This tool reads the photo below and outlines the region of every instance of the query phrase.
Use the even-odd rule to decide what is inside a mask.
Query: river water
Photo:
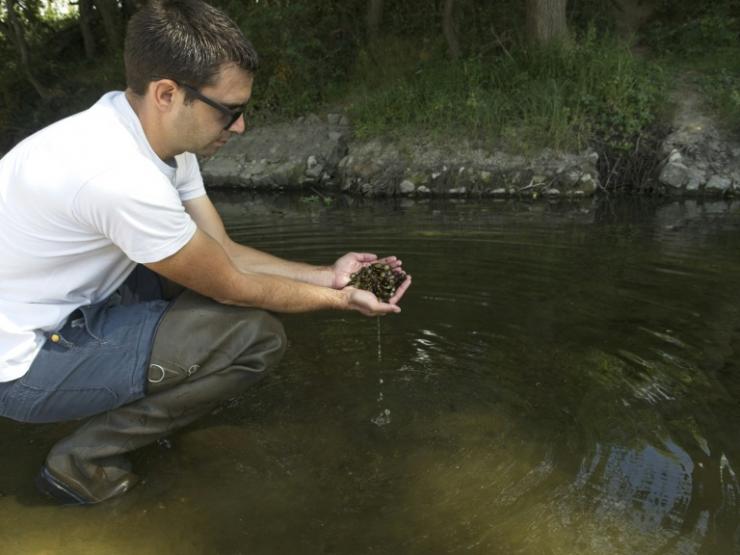
[[[282,317],[291,342],[282,365],[245,395],[167,441],[138,451],[132,459],[145,482],[118,500],[89,508],[59,508],[39,497],[31,481],[51,444],[70,429],[70,425],[27,426],[0,420],[0,554],[57,554],[366,554],[740,554],[740,257],[740,202],[584,201],[580,204],[473,201],[373,201],[285,197],[267,198],[234,193],[213,195],[233,238],[288,258],[323,264],[352,249],[398,255],[415,279],[398,315],[376,318],[330,312]]]

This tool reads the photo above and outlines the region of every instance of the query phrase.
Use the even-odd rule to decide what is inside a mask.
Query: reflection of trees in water
[[[738,505],[738,496],[739,490],[736,476],[725,453],[716,445],[707,445],[703,448],[692,438],[687,438],[690,446],[688,453],[693,463],[691,471],[691,491],[687,506],[683,511],[679,529],[682,535],[702,536],[702,552],[711,553],[729,553],[733,551],[732,540],[740,530],[740,513]],[[670,553],[673,546],[681,543],[678,536],[665,547],[664,553]]]
[[[647,197],[613,199],[600,199],[594,203],[593,223],[603,226],[618,226],[620,237],[625,230],[638,227],[642,230],[646,237],[655,242],[660,252],[681,254],[690,245],[705,245],[710,246],[722,243],[722,233],[733,233],[738,227],[737,215],[740,210],[740,203],[730,199],[701,199],[667,200]]]
[[[383,351],[388,382],[384,390],[399,416],[383,433],[403,427],[402,411],[440,411],[439,428],[451,433],[429,439],[430,422],[425,417],[403,445],[413,445],[407,460],[419,478],[431,501],[447,494],[439,522],[457,522],[459,503],[471,504],[481,516],[473,532],[500,518],[502,505],[518,524],[541,506],[558,507],[563,521],[573,519],[573,535],[608,546],[606,551],[591,545],[591,552],[648,553],[736,553],[740,545],[738,482],[733,471],[740,467],[740,334],[733,331],[740,317],[740,305],[735,302],[740,272],[735,256],[737,219],[714,217],[711,206],[695,212],[690,203],[661,206],[646,202],[635,208],[601,207],[594,217],[601,226],[578,220],[565,227],[557,214],[534,205],[522,213],[473,208],[413,205],[398,222],[392,210],[368,207],[345,218],[335,211],[329,221],[344,230],[386,229],[372,236],[374,241],[389,242],[388,228],[403,239],[403,255],[417,281],[405,304],[409,316],[383,321]],[[337,318],[306,330],[312,337],[306,358],[325,365],[337,353],[330,367],[370,389],[366,403],[373,409],[378,390],[375,358],[376,323]],[[485,432],[497,407],[501,422],[521,428],[522,436]],[[301,228],[286,221],[285,234],[305,232],[314,213]],[[367,421],[374,413],[364,405],[356,412]],[[461,418],[474,407],[480,410],[480,418]],[[536,533],[544,545],[546,524],[538,525]],[[604,532],[608,524],[616,526],[619,533]],[[439,446],[459,446],[448,453]]]
[[[632,325],[632,336],[616,337],[613,345],[602,338],[602,347],[616,351],[615,345],[628,345],[633,353],[626,357],[627,351],[612,354],[594,349],[583,351],[573,337],[559,332],[560,347],[543,348],[540,354],[528,351],[526,376],[538,376],[540,387],[528,389],[526,397],[518,406],[537,435],[555,448],[555,468],[564,475],[572,477],[572,493],[561,506],[570,519],[581,510],[585,515],[577,526],[583,529],[583,541],[605,541],[614,552],[626,553],[625,544],[641,552],[647,542],[661,553],[734,553],[740,545],[740,487],[734,471],[740,463],[740,409],[737,382],[740,372],[725,369],[721,374],[697,365],[704,357],[703,350],[663,341],[654,334],[640,333]],[[597,532],[598,527],[618,526],[620,533],[604,536]],[[727,339],[720,334],[712,333],[710,345],[715,346]],[[718,328],[727,330],[732,327],[720,317]],[[733,351],[725,346],[721,355],[732,357]],[[587,549],[601,550],[604,546],[590,545]],[[716,353],[712,366],[719,362]]]
[[[596,201],[594,205],[594,222],[598,224],[618,224],[641,223],[651,220],[664,201],[649,197],[641,196],[637,197],[626,197],[612,200],[608,198],[601,198]]]
[[[497,280],[488,311],[465,303],[465,314],[440,333],[475,361],[458,355],[458,366],[469,366],[449,386],[450,391],[482,392],[495,381],[495,398],[501,400],[544,444],[556,446],[555,467],[566,476],[574,476],[589,512],[580,525],[590,526],[590,517],[606,519],[614,511],[634,529],[657,537],[654,548],[666,553],[733,553],[740,547],[738,483],[733,470],[740,466],[740,402],[739,371],[724,362],[736,358],[730,334],[739,315],[736,297],[740,268],[732,255],[737,220],[714,218],[713,206],[703,206],[693,221],[690,203],[680,205],[674,229],[670,214],[646,202],[630,221],[628,213],[603,214],[604,222],[627,225],[558,229],[546,236],[538,226],[521,230],[499,242],[475,243],[482,260],[497,261],[480,271]],[[492,340],[477,354],[469,330],[485,330]],[[501,374],[481,382],[481,361]],[[434,278],[440,283],[452,280],[442,269]],[[586,456],[585,473],[573,453]],[[481,287],[472,274],[468,288]],[[469,299],[460,294],[453,297],[461,304]],[[614,543],[614,551],[625,552]]]
[[[638,450],[617,446],[607,447],[598,445],[591,460],[582,467],[575,481],[576,488],[588,488],[589,504],[595,518],[600,521],[609,521],[616,512],[636,530],[647,533],[662,529],[668,532],[666,541],[656,553],[732,553],[732,540],[738,528],[737,480],[729,468],[726,457],[690,454],[671,440],[666,440],[661,450],[649,444]]]
[[[720,311],[713,323],[712,352],[707,371],[715,379],[715,386],[695,402],[689,418],[671,420],[671,434],[689,455],[694,463],[692,471],[692,488],[690,501],[684,512],[681,532],[686,533],[703,529],[705,540],[702,553],[736,553],[740,545],[740,488],[736,474],[740,461],[740,360],[740,330],[737,324],[737,308],[727,304],[724,311]]]
[[[599,350],[569,354],[576,367],[567,374],[585,392],[574,413],[582,451],[592,453],[578,474],[582,487],[594,493],[594,515],[625,503],[622,514],[643,529],[663,530],[669,538],[658,553],[737,553],[740,546],[740,490],[735,472],[740,464],[740,335],[736,329],[740,308],[737,302],[738,266],[735,256],[737,221],[731,214],[734,206],[724,203],[697,204],[690,201],[656,209],[650,221],[643,220],[655,207],[642,203],[636,215],[608,206],[596,215],[596,221],[620,225],[608,228],[598,239],[604,249],[612,248],[615,256],[594,258],[613,262],[607,273],[594,263],[592,275],[602,295],[587,304],[602,309],[602,326],[590,318],[580,327],[562,326],[552,335],[558,345],[582,345]],[[565,310],[556,310],[563,321],[571,320]]]
[[[712,373],[695,367],[691,370],[683,369],[690,376],[676,376],[676,382],[664,384],[670,398],[636,399],[636,382],[651,377],[649,372],[643,379],[633,372],[630,361],[602,355],[601,365],[594,365],[591,370],[581,368],[583,386],[588,393],[583,397],[577,418],[582,453],[588,453],[575,473],[574,487],[584,493],[585,502],[597,520],[606,520],[615,512],[645,534],[652,530],[667,538],[659,553],[731,553],[739,547],[740,521],[740,488],[734,469],[740,461],[737,431],[740,427],[740,413],[735,395],[723,395],[725,388],[713,378]],[[655,374],[670,375],[670,368],[663,368]],[[659,363],[642,360],[658,369]]]
[[[635,529],[645,533],[661,528],[677,529],[682,521],[682,513],[689,502],[691,494],[690,470],[693,465],[688,455],[676,445],[670,442],[664,446],[669,450],[667,454],[647,444],[641,449],[633,449],[620,446],[604,446],[597,444],[592,458],[582,466],[575,480],[576,488],[589,487],[593,514],[600,520],[608,520],[612,512],[618,512]]]

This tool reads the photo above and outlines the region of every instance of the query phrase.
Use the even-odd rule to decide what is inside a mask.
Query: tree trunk
[[[442,25],[444,34],[447,42],[449,55],[454,60],[460,59],[461,54],[461,50],[455,29],[454,22],[454,10],[455,0],[445,0],[445,1]]]
[[[93,0],[101,17],[106,35],[107,46],[109,51],[118,51],[121,45],[121,14],[115,0]]]
[[[94,59],[96,52],[95,40],[91,25],[92,21],[92,0],[78,0],[80,30],[82,35],[85,53],[88,60]]]
[[[566,41],[568,34],[566,15],[566,0],[527,0],[527,28],[529,43],[539,45],[545,45],[555,41]]]
[[[50,94],[34,76],[31,70],[31,63],[27,44],[22,26],[15,11],[16,0],[6,0],[6,8],[11,40],[18,52],[22,69],[26,78],[41,98],[45,99],[49,98]]]
[[[382,19],[383,9],[383,0],[368,0],[367,20],[367,33],[370,41],[374,41],[378,36]]]

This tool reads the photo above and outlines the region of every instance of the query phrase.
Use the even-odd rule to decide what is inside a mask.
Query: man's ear
[[[172,109],[175,99],[180,90],[177,84],[170,79],[163,79],[149,82],[148,95],[158,111],[163,112],[167,112]]]

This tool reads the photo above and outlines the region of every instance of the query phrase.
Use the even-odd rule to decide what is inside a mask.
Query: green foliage
[[[235,0],[222,6],[244,31],[259,53],[261,62],[250,108],[252,117],[293,117],[314,109],[330,97],[332,84],[345,80],[350,66],[359,28],[355,27],[357,18],[352,12],[361,8],[362,2],[337,3],[333,2],[240,2]]]
[[[645,129],[656,122],[665,85],[660,67],[635,57],[626,46],[611,37],[613,0],[568,0],[568,13],[573,41],[564,47],[541,50],[528,49],[524,34],[525,2],[514,1],[457,0],[455,15],[463,59],[453,63],[447,60],[447,45],[441,31],[442,0],[413,0],[384,3],[383,21],[378,38],[370,42],[365,27],[366,0],[304,2],[300,0],[215,0],[245,31],[259,52],[263,63],[256,80],[250,115],[256,121],[295,116],[330,105],[347,105],[360,135],[416,135],[420,133],[474,137],[519,148],[580,148],[597,140],[625,153]],[[28,81],[9,37],[0,35],[0,151],[47,123],[91,105],[104,91],[124,86],[121,59],[100,49],[97,60],[86,61],[76,13],[66,14],[39,0],[23,0],[22,20],[27,36],[34,75],[52,93],[42,100]],[[704,2],[663,0],[650,25],[645,42],[660,52],[684,58],[713,59],[715,70],[705,70],[707,88],[719,109],[732,121],[740,121],[738,70],[738,0]],[[98,40],[104,38],[100,20],[92,23]]]
[[[713,69],[706,69],[701,80],[705,93],[721,116],[721,120],[728,129],[740,134],[740,47],[730,51],[725,51],[723,55],[727,57],[726,62],[717,64]]]
[[[669,54],[685,56],[692,56],[712,54],[719,49],[737,47],[740,30],[740,0],[722,0],[710,2],[690,2],[684,1],[662,2],[652,24],[646,34],[645,40],[655,53],[664,55]]]
[[[46,96],[42,98],[29,83],[18,52],[10,37],[0,32],[0,137],[0,152],[4,151],[32,132],[61,118],[87,108],[105,91],[123,87],[123,70],[120,55],[113,56],[105,55],[91,62],[85,60],[76,12],[64,12],[58,2],[43,2],[34,0],[25,2],[16,10],[23,27],[25,40],[28,45],[30,58],[30,70],[46,90]],[[5,4],[0,0],[0,7],[5,15]]]
[[[660,63],[676,74],[688,72],[695,77],[726,127],[734,131],[740,130],[740,32],[740,0],[716,0],[712,2],[695,3],[682,0],[678,2],[663,2],[655,22],[646,36],[646,42],[660,58]]]
[[[602,32],[610,33],[615,31],[615,23],[613,15],[613,10],[615,6],[615,0],[569,0],[567,6],[569,25],[578,32],[584,31],[590,28],[594,28]]]
[[[0,137],[0,153],[29,134],[59,119],[88,108],[106,91],[124,88],[123,66],[119,56],[107,55],[94,61],[86,61],[81,52],[77,53],[77,44],[65,49],[71,60],[64,62],[55,58],[42,60],[34,66],[36,73],[49,89],[49,97],[41,99],[30,85],[14,56],[0,67],[0,120],[0,128],[4,131]],[[53,41],[43,48],[54,49]]]
[[[353,119],[360,135],[417,133],[419,129],[441,135],[455,134],[502,141],[518,148],[529,146],[549,146],[557,148],[582,148],[596,136],[627,149],[632,139],[655,120],[664,85],[658,68],[632,55],[626,46],[607,36],[600,36],[592,29],[572,45],[542,50],[515,48],[509,55],[477,56],[453,64],[438,58],[423,62],[411,43],[394,42],[394,46],[383,51],[384,57],[379,61],[360,56],[350,94]],[[379,83],[377,75],[383,75],[383,81]]]
[[[729,103],[729,109],[733,114],[735,120],[740,120],[740,83],[736,80],[735,84],[729,95],[728,105]]]
[[[600,140],[619,150],[628,151],[633,147],[635,138],[656,122],[663,106],[667,85],[660,67],[634,56],[626,46],[612,40],[597,41],[594,32],[590,30],[580,47],[583,56],[576,64],[583,67],[586,74],[582,98],[583,120],[591,123],[591,132]]]

